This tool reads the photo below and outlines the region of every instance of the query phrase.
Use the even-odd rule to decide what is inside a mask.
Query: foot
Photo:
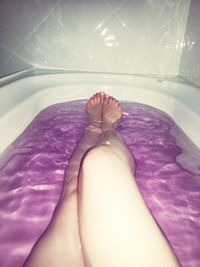
[[[112,97],[108,96],[109,97],[104,98],[103,105],[102,125],[102,129],[105,130],[113,130],[118,122],[122,116],[122,112],[121,107],[119,101],[118,101]]]
[[[91,97],[89,101],[87,103],[86,107],[86,111],[88,115],[88,120],[89,126],[91,126],[95,128],[101,128],[102,120],[102,116],[103,106],[105,95],[104,93],[96,93],[95,95]]]

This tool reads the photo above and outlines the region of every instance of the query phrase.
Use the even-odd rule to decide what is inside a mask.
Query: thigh
[[[120,267],[124,266],[129,267],[135,266],[152,267],[169,267],[179,266],[175,256],[145,204],[136,184],[128,161],[122,159],[118,153],[113,153],[112,147],[107,147],[103,146],[90,151],[83,162],[80,178],[79,189],[79,210],[81,237],[85,253],[92,266],[97,267]]]
[[[78,192],[74,191],[65,198],[57,208],[53,218],[49,226],[43,235],[37,243],[27,261],[24,266],[25,267],[77,267],[85,267],[85,266],[82,254],[82,248],[80,240],[79,230],[78,215],[78,210],[77,193]]]

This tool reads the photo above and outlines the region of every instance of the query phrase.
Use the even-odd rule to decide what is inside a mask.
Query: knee
[[[88,183],[93,185],[94,177],[96,180],[98,175],[103,175],[103,171],[105,170],[105,165],[107,161],[108,164],[108,158],[110,153],[109,148],[108,148],[104,146],[98,146],[89,150],[85,155],[82,161],[80,170],[79,175],[79,181],[78,186],[81,197],[83,190],[83,188],[88,188]]]
[[[94,166],[94,164],[97,168],[98,164],[101,168],[102,164],[102,161],[108,160],[112,154],[111,148],[108,148],[110,147],[103,145],[99,145],[101,146],[97,146],[89,150],[86,154],[83,160],[83,168],[86,167],[90,166]]]

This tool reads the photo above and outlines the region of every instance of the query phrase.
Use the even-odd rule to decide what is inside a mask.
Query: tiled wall
[[[183,47],[183,51],[181,60],[180,69],[180,75],[184,77],[186,79],[200,86],[200,1],[198,0],[191,0],[191,5],[189,11],[187,26],[184,43]]]
[[[188,12],[190,4],[190,0],[21,0],[17,1],[9,0],[0,0],[0,74],[3,76],[16,71],[28,68],[32,66],[42,68],[106,72],[133,73],[144,74],[167,75],[176,75],[178,74]]]

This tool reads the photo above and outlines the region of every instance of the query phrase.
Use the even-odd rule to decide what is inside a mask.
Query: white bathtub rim
[[[82,74],[73,73],[65,74],[49,74],[27,77],[11,83],[6,85],[0,89],[0,97],[2,104],[0,107],[0,116],[21,101],[24,101],[24,99],[30,97],[37,92],[49,88],[57,86],[64,86],[68,84],[71,86],[80,85],[80,84],[94,86],[98,90],[107,90],[110,86],[127,87],[138,88],[151,90],[159,92],[163,92],[168,95],[178,98],[192,109],[200,115],[200,109],[199,100],[200,91],[198,88],[183,84],[171,81],[164,81],[160,82],[157,78],[153,79],[154,78],[126,75],[96,74],[80,73]],[[85,92],[85,97],[89,97],[89,93]]]
[[[82,99],[86,99],[88,96],[84,97],[76,90],[68,93],[68,88],[77,88],[77,86],[67,85],[61,86],[46,88],[33,94],[32,96],[25,99],[2,116],[1,115],[0,122],[1,134],[3,137],[0,142],[0,153],[21,133],[35,116],[42,110],[50,105],[67,101]],[[134,88],[134,94],[126,100],[132,101],[149,105],[160,109],[168,114],[183,130],[192,140],[196,145],[200,147],[200,141],[196,132],[200,132],[200,117],[195,111],[191,109],[178,99],[164,93],[146,90],[141,88]],[[110,86],[104,85],[104,89],[107,89],[108,93],[119,96],[124,94],[116,91],[119,89],[115,86],[115,90]],[[85,85],[87,89],[87,94],[90,95],[96,92],[97,89],[94,87],[91,89],[90,85]],[[133,88],[126,87],[126,93]],[[20,119],[20,123],[15,119],[16,115]],[[30,107],[34,107],[34,109],[29,113]],[[12,125],[12,129],[10,129],[10,125]],[[194,132],[194,125],[196,129]]]

